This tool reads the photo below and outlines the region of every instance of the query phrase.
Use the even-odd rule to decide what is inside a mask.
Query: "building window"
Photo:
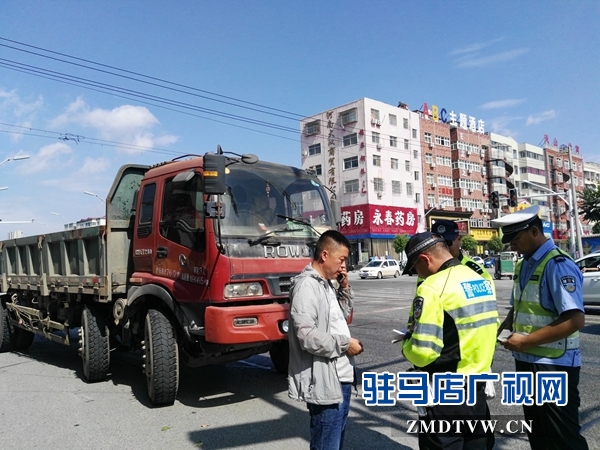
[[[409,149],[409,141],[408,139],[404,139],[404,149],[407,150]]]
[[[352,133],[343,137],[343,146],[346,147],[348,146],[357,144],[357,135],[356,133]]]
[[[427,143],[432,143],[432,136],[430,132],[424,132],[424,141]]]
[[[371,109],[371,118],[372,122],[374,120],[379,121],[380,116],[379,111],[380,110],[375,109]]]
[[[412,183],[408,182],[406,184],[406,191],[407,195],[412,196],[413,192],[413,187]]]
[[[419,181],[420,177],[420,175],[419,171],[414,171],[414,179],[415,181]]]
[[[426,176],[426,180],[427,184],[432,184],[434,182],[433,179],[433,174],[431,173],[427,173]]]
[[[414,159],[418,159],[418,150],[413,150],[413,157]]]
[[[398,159],[394,158],[391,158],[391,169],[398,170],[399,166],[399,163]]]
[[[405,160],[405,170],[408,172],[410,172],[410,162],[409,160]]]
[[[381,178],[373,178],[374,186],[375,191],[380,192],[384,191],[383,190],[383,179]]]
[[[372,143],[376,143],[376,144],[380,143],[380,133],[376,132],[372,132]]]
[[[373,155],[373,166],[376,166],[381,167],[381,156],[379,155]]]
[[[321,154],[321,145],[319,142],[318,144],[310,145],[308,148],[308,152],[309,156],[318,155],[316,154]]]
[[[433,155],[430,153],[426,153],[425,158],[426,163],[431,164],[433,161]]]
[[[397,126],[397,116],[393,114],[390,114],[389,117],[389,124],[393,126]]]
[[[316,173],[316,175],[322,175],[322,165],[321,164],[313,166]]]
[[[392,180],[392,194],[395,195],[401,195],[402,191],[401,182],[399,181]]]
[[[358,156],[353,156],[355,157],[345,158],[344,161],[344,170],[356,168],[358,167]]]
[[[308,136],[318,134],[320,133],[320,122],[321,121],[317,120],[305,124],[305,135]]]
[[[360,180],[357,179],[353,180],[348,180],[344,182],[344,193],[358,193],[359,191],[359,181]]]
[[[407,118],[403,118],[403,127],[404,129],[408,129],[409,128],[408,125],[408,120]]]
[[[417,139],[417,131],[416,129],[412,129],[412,137],[413,139]]]
[[[415,192],[415,203],[420,203],[421,201],[421,194],[417,192],[416,194]]]
[[[351,109],[340,113],[340,116],[342,125],[347,125],[345,124],[353,123],[357,121],[357,111],[356,107]]]
[[[395,136],[390,136],[390,146],[393,147],[397,147],[397,137]]]

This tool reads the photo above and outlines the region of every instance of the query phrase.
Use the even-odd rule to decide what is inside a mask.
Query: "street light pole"
[[[575,235],[577,240],[578,254],[577,256],[579,257],[583,256],[583,248],[581,235],[579,226],[580,226],[578,210],[577,205],[577,195],[576,188],[574,180],[572,153],[570,145],[569,144],[568,151],[569,162],[570,182],[570,192],[572,200],[571,209],[569,212],[570,216],[574,218],[576,224]],[[571,228],[571,233],[573,232],[573,228]]]
[[[97,194],[94,193],[89,191],[84,191],[84,194],[89,195],[95,197],[99,199],[103,202],[106,203],[106,201]]]
[[[0,161],[0,166],[10,161],[21,160],[28,159],[29,157],[29,155],[17,155],[19,156],[10,157],[1,162]]]

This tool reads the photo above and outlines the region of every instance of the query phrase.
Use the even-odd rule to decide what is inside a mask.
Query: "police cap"
[[[516,237],[519,232],[527,229],[537,223],[541,225],[541,220],[538,215],[540,210],[539,205],[534,205],[527,208],[507,215],[491,221],[492,223],[501,227],[502,233],[502,243],[506,244],[511,242]]]
[[[407,263],[403,272],[402,275],[411,274],[414,266],[418,259],[418,255],[428,248],[440,242],[444,243],[446,241],[441,236],[428,232],[416,233],[411,237],[406,246],[405,250],[407,257]]]
[[[442,236],[446,241],[454,241],[459,235],[459,231],[457,223],[451,220],[441,219],[440,220],[436,220],[431,229],[432,233]]]

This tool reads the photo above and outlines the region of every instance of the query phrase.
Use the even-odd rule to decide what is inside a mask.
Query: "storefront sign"
[[[431,109],[429,109],[427,103],[424,103],[422,111],[422,116],[435,122],[442,122],[450,125],[457,126],[463,129],[482,134],[484,134],[485,130],[484,128],[485,124],[483,120],[476,120],[476,118],[462,113],[456,114],[453,110],[449,112],[444,108],[440,110],[436,105],[432,105]]]
[[[342,207],[342,217],[341,232],[348,236],[357,235],[382,235],[415,234],[417,230],[417,209],[401,207],[376,205],[360,205],[356,206]]]

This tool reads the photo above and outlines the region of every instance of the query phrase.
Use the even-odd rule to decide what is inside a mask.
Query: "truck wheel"
[[[288,371],[289,355],[289,345],[287,340],[283,341],[278,341],[272,344],[271,348],[269,352],[274,368],[279,372],[287,375]]]
[[[35,338],[35,334],[27,330],[20,328],[16,327],[14,330],[14,350],[25,350],[29,348],[32,344]]]
[[[0,305],[0,352],[7,352],[12,350],[11,342],[12,338],[11,329],[12,327],[9,321],[8,311],[4,306]]]
[[[178,389],[179,373],[178,346],[172,324],[161,312],[152,309],[147,312],[145,323],[145,339],[143,348],[145,352],[144,356],[145,360],[144,369],[147,380],[148,395],[154,405],[170,405],[174,403]]]
[[[110,360],[109,332],[104,320],[97,311],[85,307],[82,312],[81,325],[79,332],[80,338],[80,352],[83,364],[83,372],[88,382],[93,382],[102,381],[106,379],[108,372]]]

